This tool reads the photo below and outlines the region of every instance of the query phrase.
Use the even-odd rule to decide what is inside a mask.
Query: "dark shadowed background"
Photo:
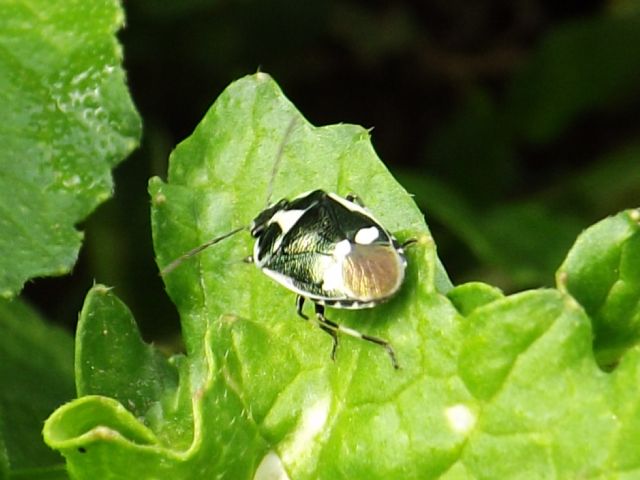
[[[455,284],[476,279],[497,285],[507,292],[553,284],[555,271],[579,232],[600,218],[640,204],[640,4],[637,0],[601,1],[500,0],[354,1],[243,0],[130,0],[125,3],[127,27],[120,33],[131,92],[144,121],[143,146],[115,170],[116,197],[100,207],[82,227],[87,237],[73,276],[35,280],[24,289],[27,296],[56,320],[73,330],[84,296],[94,280],[112,286],[133,311],[146,338],[173,347],[179,327],[177,313],[165,295],[153,258],[146,187],[149,176],[166,174],[168,154],[176,144],[188,136],[221,91],[233,80],[260,69],[271,74],[302,113],[315,125],[345,122],[373,127],[372,142],[382,160],[416,198],[435,237],[441,258]]]

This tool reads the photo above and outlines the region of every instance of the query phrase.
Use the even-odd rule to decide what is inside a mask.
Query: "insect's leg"
[[[401,244],[401,246],[403,249],[407,247],[417,243],[417,239],[413,238],[412,238],[405,241]]]
[[[402,253],[404,253],[406,248],[411,246],[417,243],[417,239],[413,238],[406,240],[402,243],[398,242],[395,238],[392,238],[393,245],[396,249]]]
[[[347,335],[374,343],[383,347],[387,352],[391,359],[392,364],[395,370],[399,368],[395,352],[390,343],[387,341],[378,337],[367,335],[350,328],[342,326],[328,319],[324,315],[324,306],[316,304],[316,317],[319,325],[324,331],[333,332],[334,346],[332,352],[332,359],[334,355],[337,345],[337,336],[334,335],[338,333],[348,334]]]
[[[316,317],[320,328],[331,336],[333,341],[331,355],[331,359],[335,361],[335,357],[338,345],[338,338],[337,333],[340,329],[339,325],[327,319],[324,315],[324,307],[316,303],[315,306]]]
[[[301,317],[307,321],[309,317],[303,313],[303,307],[305,300],[306,299],[302,296],[297,294],[296,301],[296,308],[297,314]]]
[[[387,352],[390,357],[394,369],[399,369],[399,365],[397,361],[397,358],[394,350],[389,342],[381,338],[364,334],[360,334],[362,339],[376,344],[382,346]]]
[[[347,200],[356,204],[364,208],[365,206],[361,198],[355,194],[353,193],[351,193],[346,196],[346,198]]]

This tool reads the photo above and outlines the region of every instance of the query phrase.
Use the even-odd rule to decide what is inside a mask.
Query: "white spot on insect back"
[[[344,259],[351,251],[351,243],[346,239],[339,242],[335,244],[333,256],[337,259]]]
[[[331,261],[326,264],[323,270],[323,282],[322,286],[323,290],[328,292],[333,291],[342,291],[344,283],[343,278],[343,273],[342,260],[336,261],[332,259]]]
[[[333,255],[323,264],[323,281],[322,288],[326,291],[342,291],[344,287],[343,270],[343,264],[344,260],[350,253],[352,248],[350,241],[345,239],[337,243],[334,248]]]
[[[374,242],[378,238],[380,233],[377,227],[371,226],[372,227],[363,228],[358,231],[355,236],[355,242],[361,245],[369,245]]]
[[[277,223],[282,231],[283,235],[289,231],[299,220],[306,211],[307,210],[280,210],[275,213],[269,222],[270,223]]]
[[[269,451],[263,458],[255,472],[253,480],[289,480],[289,476],[285,470],[280,458],[275,452]]]
[[[465,435],[475,426],[476,420],[475,414],[466,406],[462,404],[458,404],[445,409],[445,415],[448,421],[450,428],[457,433]]]
[[[281,451],[282,453],[281,457],[285,464],[294,464],[298,462],[306,460],[314,447],[314,440],[323,430],[327,421],[331,404],[329,396],[321,399],[303,411],[301,419],[297,427],[289,437],[285,441]]]

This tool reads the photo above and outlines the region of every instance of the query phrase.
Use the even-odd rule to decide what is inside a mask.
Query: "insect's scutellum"
[[[249,225],[239,227],[205,242],[180,256],[161,269],[161,275],[167,275],[185,261],[206,249],[244,230],[248,230],[255,239],[253,254],[246,258],[268,276],[297,295],[297,314],[304,319],[310,318],[302,312],[305,299],[315,304],[315,323],[332,337],[331,359],[335,358],[338,342],[338,334],[344,334],[382,346],[387,352],[395,369],[399,368],[394,349],[388,341],[340,325],[325,317],[325,307],[344,309],[361,309],[370,308],[388,300],[398,292],[403,282],[407,263],[404,250],[413,240],[401,244],[369,212],[358,197],[349,194],[346,198],[321,190],[316,190],[269,205],[274,187],[274,182],[286,144],[296,125],[296,120],[292,119],[279,146],[267,188],[267,207],[257,215]]]

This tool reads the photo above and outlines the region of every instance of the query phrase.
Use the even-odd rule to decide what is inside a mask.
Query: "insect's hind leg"
[[[318,324],[321,329],[326,332],[332,337],[333,341],[331,356],[332,360],[335,360],[335,356],[338,344],[338,340],[336,330],[339,329],[339,326],[333,322],[332,322],[327,319],[322,314],[323,321],[318,320]],[[306,299],[303,296],[299,295],[296,298],[296,310],[298,315],[302,318],[308,321],[309,317],[303,313],[303,306]],[[332,328],[327,327],[324,323],[332,325]],[[316,314],[318,315],[318,306],[316,303]]]
[[[387,352],[391,359],[394,369],[399,369],[399,365],[397,361],[396,355],[394,350],[389,342],[381,338],[364,334],[350,328],[342,326],[326,318],[324,314],[324,306],[319,304],[315,304],[316,320],[320,328],[331,335],[333,339],[333,344],[331,358],[335,360],[335,355],[338,344],[338,339],[337,334],[341,333],[373,343],[382,346]]]
[[[338,337],[336,332],[340,330],[340,326],[334,322],[328,319],[324,315],[324,306],[315,303],[315,310],[318,326],[332,337],[333,342],[331,354],[331,359],[335,361],[335,357],[337,349],[338,343]]]

